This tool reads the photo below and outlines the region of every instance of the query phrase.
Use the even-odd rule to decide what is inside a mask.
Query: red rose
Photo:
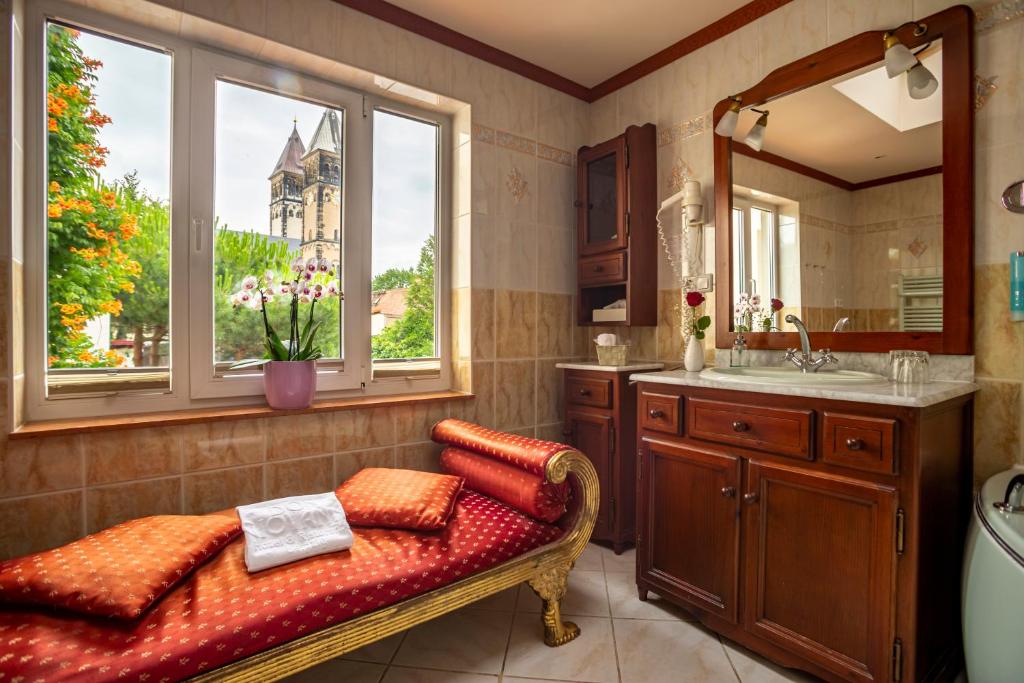
[[[778,311],[782,309],[784,304],[781,300],[776,298],[772,298],[770,302],[771,308],[774,311]]]
[[[688,306],[695,308],[704,303],[705,299],[704,295],[698,291],[692,291],[686,293],[686,301]]]

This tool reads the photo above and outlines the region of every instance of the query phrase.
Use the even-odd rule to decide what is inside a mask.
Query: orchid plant
[[[316,360],[322,356],[322,351],[315,343],[316,335],[322,322],[315,319],[316,302],[333,297],[344,298],[336,278],[336,266],[325,259],[313,258],[306,260],[297,257],[292,263],[288,275],[282,275],[267,269],[262,279],[250,274],[242,280],[240,289],[228,298],[234,308],[247,308],[260,311],[264,320],[266,354],[264,358],[243,360],[231,365],[232,369],[257,366],[269,361],[301,361]],[[283,340],[273,328],[267,314],[267,305],[284,302],[290,306],[290,326],[287,341]],[[301,310],[300,305],[309,305],[308,313]]]
[[[738,302],[734,308],[737,332],[752,332],[754,320],[758,321],[763,331],[770,332],[774,327],[774,315],[783,308],[784,304],[780,299],[772,298],[767,309],[762,306],[761,298],[759,294],[740,293]]]

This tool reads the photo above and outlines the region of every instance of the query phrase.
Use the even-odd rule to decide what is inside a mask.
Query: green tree
[[[435,285],[434,278],[436,255],[436,239],[431,235],[421,248],[418,262],[408,288],[406,300],[406,309],[402,317],[386,327],[372,339],[372,357],[376,359],[394,359],[432,357],[436,354],[434,337],[435,327]]]
[[[412,283],[415,276],[415,270],[411,268],[399,269],[401,268],[389,268],[389,269],[373,277],[371,291],[376,292],[401,288],[408,288]]]
[[[107,150],[98,144],[98,131],[111,120],[95,109],[93,89],[101,63],[85,56],[77,43],[78,31],[50,23],[47,33],[48,191],[47,221],[48,303],[47,327],[49,364],[54,367],[101,367],[119,364],[119,358],[112,352],[102,353],[94,348],[84,330],[89,320],[105,315],[118,316],[122,309],[121,295],[133,291],[142,267],[122,248],[138,234],[138,217],[122,206],[118,191],[100,180],[97,170],[105,165]]]
[[[115,325],[116,337],[125,338],[130,334],[133,341],[133,366],[138,367],[159,365],[160,345],[169,333],[169,303],[170,241],[169,208],[164,202],[151,198],[139,189],[138,177],[133,171],[118,184],[121,206],[138,217],[139,234],[124,248],[130,257],[139,263],[146,276],[138,281],[133,294],[121,293],[122,312]],[[145,355],[144,347],[149,342],[148,359]]]

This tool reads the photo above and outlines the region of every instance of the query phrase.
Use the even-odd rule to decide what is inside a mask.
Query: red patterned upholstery
[[[234,539],[241,532],[239,520],[213,516],[168,516],[147,517],[128,521],[56,549],[0,563],[0,602],[41,605],[66,609],[87,614],[125,619],[135,619],[173,586]]]
[[[537,519],[548,522],[555,522],[565,513],[569,492],[568,483],[555,484],[545,482],[544,478],[514,466],[474,453],[449,446],[441,453],[440,464],[445,471],[464,478],[467,487],[503,502]]]
[[[437,423],[432,430],[432,439],[436,442],[459,448],[496,459],[543,477],[548,460],[559,452],[572,449],[568,446],[552,442],[495,431],[469,422],[450,418]]]
[[[463,486],[463,477],[419,471],[385,468],[363,468],[335,490],[350,524],[358,526],[380,527],[419,530],[436,530],[444,527],[452,512],[457,497]]]
[[[139,620],[129,624],[89,617],[61,616],[25,608],[0,610],[0,680],[36,681],[176,681],[205,672],[326,627],[443,586],[496,565],[557,539],[563,531],[532,519],[500,503],[471,491],[462,491],[445,530],[431,533],[381,529],[354,529],[355,541],[351,551],[320,556],[250,575],[244,565],[242,539],[238,539],[173,590]]]

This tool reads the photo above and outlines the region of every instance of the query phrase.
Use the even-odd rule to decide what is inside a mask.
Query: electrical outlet
[[[688,292],[690,291],[711,292],[714,288],[714,274],[708,273],[684,277],[683,286],[683,290]]]

